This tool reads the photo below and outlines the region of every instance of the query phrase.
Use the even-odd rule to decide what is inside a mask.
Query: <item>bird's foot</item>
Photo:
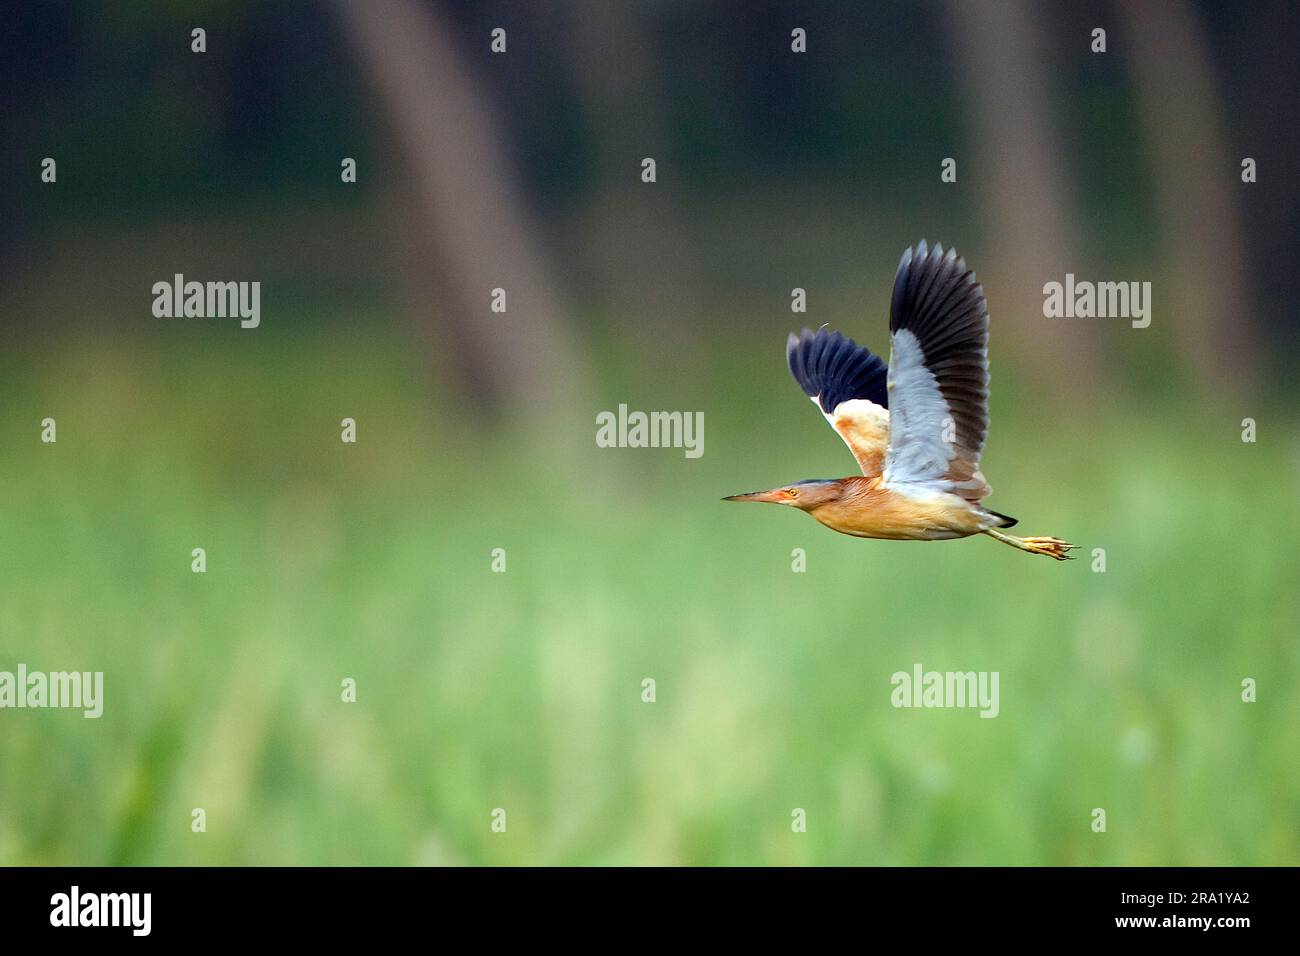
[[[1039,537],[1032,536],[1021,538],[1023,549],[1031,553],[1046,555],[1060,561],[1072,559],[1068,552],[1077,548],[1078,546],[1051,536]]]

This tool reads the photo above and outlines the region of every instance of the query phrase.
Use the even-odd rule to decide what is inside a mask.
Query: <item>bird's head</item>
[[[789,505],[805,511],[841,498],[843,490],[843,481],[836,479],[806,479],[795,483],[768,490],[728,496],[721,500],[762,502]]]

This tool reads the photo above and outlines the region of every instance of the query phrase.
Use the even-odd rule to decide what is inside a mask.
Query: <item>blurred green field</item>
[[[785,375],[778,339],[736,352],[702,342],[682,385],[659,387],[642,360],[617,355],[602,369],[598,400],[546,434],[486,433],[432,379],[412,336],[354,319],[286,335],[269,323],[255,335],[201,320],[162,337],[74,336],[6,350],[1,359],[0,668],[104,670],[106,711],[98,722],[69,711],[0,711],[0,864],[1300,864],[1300,654],[1296,642],[1300,477],[1290,413],[1260,408],[1261,442],[1239,442],[1241,412],[1187,399],[1113,396],[1064,420],[994,362],[993,424],[985,460],[994,507],[1019,517],[1024,533],[1057,534],[1083,545],[1083,559],[1062,566],[980,538],[939,544],[868,542],[832,534],[801,514],[718,502],[721,495],[852,470],[852,459]],[[705,456],[692,462],[676,450],[596,449],[593,414],[619,405],[705,411]],[[891,708],[889,675],[919,662],[928,669],[1000,671],[1001,716]],[[58,419],[57,445],[39,443],[39,420]],[[339,442],[342,417],[358,420],[358,445]],[[1241,678],[1258,680],[1258,703],[1240,702]],[[208,573],[192,574],[190,550],[207,548]],[[358,680],[358,703],[340,702],[342,678]],[[1106,808],[1108,833],[1090,831],[1092,807]],[[191,808],[207,810],[207,833],[190,832]],[[808,572],[791,573],[791,549],[807,549]],[[507,549],[508,572],[490,573],[494,547]],[[508,810],[507,832],[490,831],[493,808]],[[657,680],[657,702],[640,701],[642,678]],[[807,833],[791,833],[794,807],[807,810]],[[1090,569],[1096,547],[1106,549],[1106,573]]]

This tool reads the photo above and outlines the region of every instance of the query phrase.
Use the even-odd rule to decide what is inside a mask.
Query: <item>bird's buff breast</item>
[[[940,540],[969,536],[992,526],[993,520],[986,512],[962,498],[946,492],[919,489],[915,492],[906,492],[882,486],[877,479],[860,487],[857,493],[809,510],[816,520],[835,531],[854,536],[894,540]]]

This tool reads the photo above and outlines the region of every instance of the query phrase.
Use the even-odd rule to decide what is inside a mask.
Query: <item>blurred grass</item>
[[[851,471],[851,458],[785,376],[778,340],[740,349],[702,341],[668,381],[640,356],[617,357],[601,368],[600,406],[705,410],[705,457],[690,462],[675,450],[596,450],[593,409],[579,409],[551,435],[479,434],[472,418],[436,389],[405,333],[360,321],[283,334],[270,322],[255,334],[200,320],[158,338],[76,337],[6,349],[1,359],[0,668],[104,670],[105,716],[34,710],[0,712],[0,864],[1300,864],[1300,697],[1296,635],[1300,516],[1294,422],[1279,408],[1259,410],[1260,444],[1239,442],[1240,413],[1185,398],[1110,395],[1067,416],[1019,388],[1014,373],[995,368],[994,420],[984,466],[996,491],[990,505],[1018,516],[1026,533],[1060,534],[1084,546],[1084,559],[1062,566],[980,539],[938,544],[871,542],[833,535],[802,514],[719,503],[722,494]],[[928,669],[1000,671],[1002,715],[892,709],[889,676],[918,662]],[[39,420],[58,418],[58,445],[39,443]],[[358,420],[358,445],[338,441],[343,416]],[[1244,676],[1259,680],[1259,703],[1239,701]],[[190,833],[190,808],[206,808],[208,833]],[[190,573],[190,550],[207,548],[208,573]],[[339,702],[342,678],[358,680],[358,703]],[[1090,832],[1091,808],[1107,809],[1108,833]],[[508,573],[490,573],[492,548],[507,549]],[[508,809],[507,833],[490,832],[492,808]],[[808,811],[808,833],[791,833],[792,808]],[[794,547],[807,549],[808,573],[790,572]],[[657,703],[640,702],[642,678],[657,680]],[[1090,570],[1096,547],[1106,548],[1107,573]]]

